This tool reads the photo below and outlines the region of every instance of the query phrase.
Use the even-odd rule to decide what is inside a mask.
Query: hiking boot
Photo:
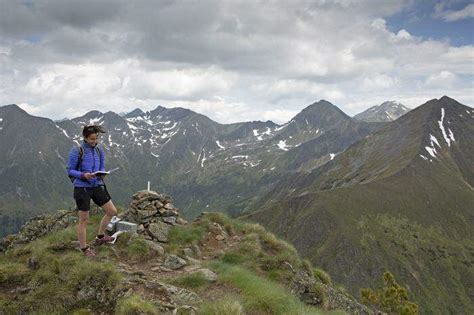
[[[83,250],[83,254],[88,257],[95,257],[96,255],[92,248],[90,247],[89,247],[85,250]]]
[[[101,238],[97,238],[97,236],[94,242],[94,245],[99,246],[104,244],[109,243],[114,241],[114,238],[108,235],[105,235]]]

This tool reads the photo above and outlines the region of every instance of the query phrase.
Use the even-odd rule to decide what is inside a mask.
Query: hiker
[[[105,214],[101,220],[97,235],[93,244],[98,246],[114,240],[111,236],[104,234],[106,228],[112,217],[118,213],[113,203],[103,180],[103,176],[97,176],[91,173],[99,171],[105,171],[105,161],[104,150],[98,146],[98,141],[99,133],[106,133],[105,129],[99,125],[83,126],[83,140],[80,145],[70,149],[68,165],[67,167],[69,176],[73,182],[74,186],[74,197],[77,207],[79,219],[77,227],[77,234],[81,250],[87,256],[96,256],[93,250],[86,242],[86,231],[88,222],[91,199],[100,207],[104,210]]]

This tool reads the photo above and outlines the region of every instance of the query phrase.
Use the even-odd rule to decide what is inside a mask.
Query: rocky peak
[[[145,114],[140,108],[137,108],[132,111],[128,113],[123,116],[125,118],[131,118],[141,116]]]
[[[384,102],[382,104],[373,106],[366,110],[354,116],[354,119],[361,121],[370,122],[386,122],[395,120],[411,110],[399,102],[393,100]]]

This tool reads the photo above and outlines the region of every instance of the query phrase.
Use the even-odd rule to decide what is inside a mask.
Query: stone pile
[[[160,242],[168,242],[167,238],[169,230],[173,225],[186,225],[189,223],[179,216],[179,210],[172,203],[172,199],[170,196],[153,191],[143,190],[134,194],[127,210],[121,215],[119,215],[122,221],[126,221],[138,224],[137,233],[143,235],[148,239],[154,240]]]

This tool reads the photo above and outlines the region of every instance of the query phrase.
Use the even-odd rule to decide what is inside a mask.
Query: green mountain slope
[[[389,124],[379,131],[351,146],[332,161],[311,172],[289,176],[256,204],[255,210],[246,217],[259,222],[272,231],[293,243],[302,254],[331,272],[355,294],[360,286],[372,286],[372,279],[380,277],[385,269],[390,270],[409,287],[424,314],[469,313],[474,312],[474,211],[473,175],[474,137],[474,113],[472,109],[446,97],[430,101]]]

